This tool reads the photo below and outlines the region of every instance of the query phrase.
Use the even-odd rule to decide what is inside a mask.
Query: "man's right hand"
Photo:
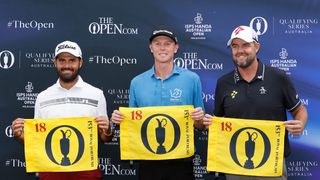
[[[123,118],[123,114],[118,110],[114,110],[112,114],[112,117],[111,118],[113,123],[118,124],[120,124],[122,122]]]
[[[20,118],[15,119],[12,123],[12,127],[11,125],[13,131],[14,137],[18,139],[19,141],[23,142],[24,138],[24,119]]]
[[[203,124],[208,130],[209,127],[212,123],[212,116],[209,114],[205,114],[203,118]]]

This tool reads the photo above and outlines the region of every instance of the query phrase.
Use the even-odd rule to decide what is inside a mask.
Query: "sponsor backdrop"
[[[1,5],[0,18],[0,122],[0,171],[2,176],[8,179],[35,179],[36,173],[26,173],[23,146],[14,139],[10,125],[13,119],[17,117],[32,118],[35,99],[41,91],[56,82],[57,78],[52,62],[55,45],[64,40],[76,41],[82,49],[84,58],[84,66],[80,73],[84,80],[102,89],[107,99],[109,117],[113,110],[121,106],[127,106],[130,80],[138,74],[150,68],[153,62],[148,46],[148,39],[153,28],[162,25],[169,25],[177,32],[180,47],[175,59],[176,64],[195,72],[201,77],[205,107],[208,113],[213,113],[214,93],[217,78],[233,69],[233,65],[230,54],[230,49],[226,47],[226,43],[233,29],[239,25],[249,25],[258,32],[262,48],[259,53],[261,61],[271,66],[283,69],[291,78],[309,112],[309,121],[303,134],[299,137],[290,136],[293,152],[287,160],[287,168],[289,179],[293,180],[304,179],[320,179],[319,161],[320,141],[319,101],[320,91],[320,15],[320,2],[315,0],[270,0],[265,2],[248,0],[237,1],[201,0],[151,1],[147,0],[133,1],[126,0],[108,1],[97,0],[85,1],[74,0],[64,1],[48,0],[44,1],[0,0]],[[99,145],[99,167],[103,173],[105,179],[137,179],[137,162],[120,161],[119,144],[119,127],[115,127],[115,135],[111,142]],[[207,131],[195,131],[196,150],[194,161],[194,172],[197,179],[211,179],[215,176],[206,172]]]

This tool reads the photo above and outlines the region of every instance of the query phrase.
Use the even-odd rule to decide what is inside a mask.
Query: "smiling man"
[[[98,126],[99,135],[102,141],[109,141],[112,137],[112,132],[107,114],[106,100],[103,91],[83,81],[79,74],[81,68],[83,64],[82,52],[77,43],[69,41],[65,41],[58,44],[55,49],[55,55],[54,64],[59,78],[56,83],[49,87],[38,95],[35,105],[34,116],[35,119],[42,118],[63,118],[70,117],[93,116]],[[71,180],[75,179],[80,180],[89,179],[94,180],[98,180],[102,179],[101,171],[97,168],[96,170],[73,172],[40,172],[40,180],[55,180],[59,179],[61,180],[66,179]],[[23,143],[24,141],[24,133],[23,129],[24,125],[24,118],[17,118],[12,123],[12,128],[16,139]]]
[[[233,61],[236,67],[233,71],[219,78],[217,84],[215,92],[215,96],[214,115],[220,117],[248,119],[266,120],[283,121],[286,128],[285,145],[284,158],[290,154],[290,149],[288,135],[288,131],[294,135],[300,135],[303,131],[307,121],[307,110],[303,105],[290,79],[282,70],[264,65],[257,57],[260,47],[257,33],[251,27],[245,26],[240,26],[234,29],[227,44],[231,49]],[[283,163],[283,175],[279,177],[246,176],[226,174],[227,180],[262,180],[266,179],[271,180],[286,180],[287,178],[285,163]],[[206,114],[203,120],[204,125],[209,126],[212,122],[212,115]],[[287,110],[292,114],[294,120],[287,120]]]
[[[154,66],[150,69],[132,79],[130,87],[129,104],[130,107],[166,106],[192,105],[196,108],[190,114],[196,127],[203,128],[202,119],[204,114],[203,110],[202,91],[200,79],[198,75],[186,69],[181,68],[174,64],[174,56],[177,52],[179,47],[178,41],[173,31],[165,27],[161,27],[153,31],[149,39],[149,49],[153,56]],[[172,180],[179,179],[190,180],[194,179],[193,171],[192,156],[191,158],[164,160],[141,160],[139,170],[139,179],[142,180],[163,180],[161,179]],[[123,119],[123,115],[119,110],[114,110],[112,117],[112,121],[117,124],[120,124]]]

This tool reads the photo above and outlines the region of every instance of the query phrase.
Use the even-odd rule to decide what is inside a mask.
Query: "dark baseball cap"
[[[153,31],[149,39],[150,40],[150,44],[154,38],[161,35],[166,36],[170,38],[176,43],[178,43],[178,40],[174,32],[168,28],[163,27],[159,27],[161,28],[158,28],[154,30]]]

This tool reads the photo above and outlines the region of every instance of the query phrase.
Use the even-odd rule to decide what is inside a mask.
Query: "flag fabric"
[[[190,157],[194,154],[194,132],[193,121],[190,116],[191,111],[195,108],[192,106],[155,106],[151,107],[132,108],[122,107],[118,108],[123,114],[124,118],[120,125],[120,140],[121,160],[155,160],[174,159]]]
[[[209,128],[207,164],[207,170],[210,171],[221,172],[231,174],[255,176],[281,176],[282,172],[284,152],[284,144],[285,128],[283,122],[279,121],[263,120],[254,120],[230,118],[213,117],[212,123]]]
[[[78,117],[74,118],[59,118],[37,119],[26,119],[24,125],[24,143],[26,166],[26,172],[67,172],[91,170],[97,169],[98,165],[98,156],[97,152],[98,146],[97,123],[94,121],[94,117]]]

